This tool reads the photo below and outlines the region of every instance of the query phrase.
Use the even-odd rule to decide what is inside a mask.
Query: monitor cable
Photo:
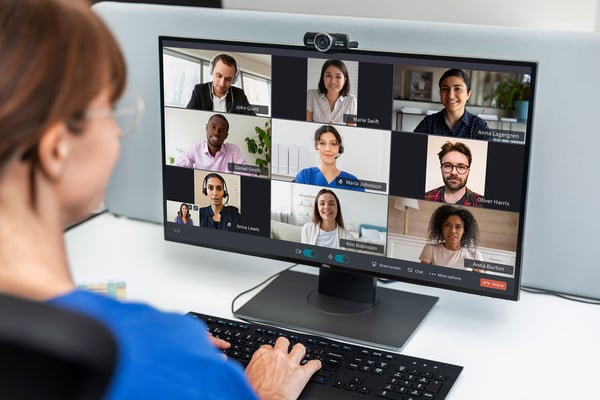
[[[240,297],[249,293],[266,284],[279,276],[283,273],[290,270],[299,264],[293,264],[288,267],[282,270],[275,273],[256,285],[250,288],[239,293],[232,299],[231,304],[231,312],[234,316],[235,303]]]
[[[568,294],[563,292],[545,289],[539,289],[527,286],[521,286],[521,290],[530,293],[537,294],[550,295],[558,297],[564,299],[581,303],[595,305],[600,305],[600,300],[582,296]]]

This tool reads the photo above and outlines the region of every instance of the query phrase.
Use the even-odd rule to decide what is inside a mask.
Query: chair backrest
[[[101,399],[106,392],[116,365],[118,352],[116,343],[111,333],[100,323],[85,316],[49,305],[0,294],[0,393],[0,397],[9,399]]]

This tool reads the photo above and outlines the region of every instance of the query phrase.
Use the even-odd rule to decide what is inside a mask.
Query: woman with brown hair
[[[120,348],[118,364],[106,397],[114,399],[163,398],[275,399],[291,399],[297,397],[309,378],[321,366],[318,360],[299,366],[305,351],[303,346],[296,346],[288,353],[288,339],[279,339],[274,346],[258,349],[244,373],[239,366],[226,360],[215,346],[228,347],[226,342],[208,338],[203,324],[189,317],[164,313],[143,304],[123,303],[107,297],[76,289],[68,264],[63,235],[64,227],[85,217],[100,205],[119,151],[119,139],[125,130],[116,123],[115,116],[137,117],[136,109],[114,108],[126,84],[125,62],[115,40],[101,20],[91,11],[88,3],[80,0],[0,0],[0,147],[0,289],[3,293],[48,303],[87,315],[103,323],[113,334]],[[33,215],[36,223],[23,223],[22,215]]]
[[[354,239],[354,237],[345,229],[342,214],[340,202],[336,194],[329,189],[323,188],[315,196],[312,222],[307,223],[303,226],[301,238],[301,242],[331,248],[340,248],[340,240],[347,239]]]
[[[186,203],[181,203],[180,208],[174,221],[177,224],[184,224],[193,225],[193,221],[190,214],[189,207]]]

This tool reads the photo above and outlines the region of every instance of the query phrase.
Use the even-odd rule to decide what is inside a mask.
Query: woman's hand
[[[218,338],[216,338],[210,334],[209,335],[209,340],[218,348],[222,350],[224,350],[228,349],[231,345],[230,343],[222,339]]]
[[[288,349],[290,344],[287,338],[279,337],[274,346],[264,345],[257,349],[246,369],[246,376],[261,400],[292,400],[298,397],[313,374],[321,368],[321,362],[317,360],[312,360],[301,366],[300,363],[304,357],[306,349],[302,344],[296,344],[288,354]]]

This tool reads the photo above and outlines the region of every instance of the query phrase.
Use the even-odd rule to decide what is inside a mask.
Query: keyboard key
[[[378,397],[391,400],[403,400],[403,396],[400,394],[392,391],[382,390],[378,393]]]

